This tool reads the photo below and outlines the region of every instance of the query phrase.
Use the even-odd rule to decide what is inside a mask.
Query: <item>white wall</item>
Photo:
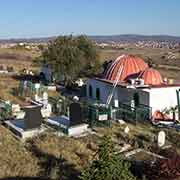
[[[108,97],[111,91],[112,87],[110,84],[103,82],[100,81],[95,79],[89,79],[86,83],[87,86],[86,87],[87,97],[91,98],[89,96],[89,86],[91,85],[93,89],[92,98],[94,100],[96,100],[96,88],[99,88],[100,90],[100,100],[102,103],[106,103]]]
[[[150,105],[152,108],[152,112],[153,114],[156,110],[160,110],[161,111],[165,109],[166,108],[174,107],[178,105],[177,101],[177,97],[176,90],[178,90],[180,87],[168,87],[164,88],[153,88],[148,90],[150,94]]]
[[[140,100],[140,104],[150,105],[149,104],[149,92],[144,91],[140,89],[128,89],[124,87],[117,86],[112,99],[112,103],[114,103],[114,100],[118,100],[119,102],[126,103],[130,105],[131,100],[133,99],[134,93],[138,92]],[[87,97],[89,97],[89,85],[91,85],[93,89],[93,97],[92,99],[96,100],[96,88],[99,88],[100,90],[100,100],[102,103],[106,103],[108,97],[112,91],[113,85],[99,80],[93,79],[89,79],[86,84],[87,86]]]
[[[175,107],[177,104],[177,99],[176,90],[180,89],[180,86],[174,87],[167,87],[151,88],[137,89],[125,88],[118,86],[117,87],[112,100],[112,104],[116,98],[119,102],[126,103],[130,105],[131,100],[133,99],[134,93],[138,92],[140,104],[148,105],[148,106],[152,107],[152,114],[157,110],[163,111],[166,108]],[[100,99],[102,103],[106,103],[108,97],[111,92],[112,88],[112,84],[111,84],[101,81],[94,79],[89,79],[86,84],[87,84],[87,97],[89,94],[89,85],[91,85],[93,89],[93,98],[95,101],[96,97],[96,88],[100,88],[100,95],[101,93]]]

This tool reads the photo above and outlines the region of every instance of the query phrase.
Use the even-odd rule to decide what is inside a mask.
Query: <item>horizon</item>
[[[61,1],[55,0],[51,1],[45,0],[37,0],[39,1],[31,0],[27,1],[21,0],[15,1],[7,0],[2,2],[1,1],[0,12],[0,39],[18,39],[23,38],[27,39],[43,37],[49,37],[61,35],[76,34],[86,34],[90,36],[96,36],[100,35],[105,36],[130,34],[154,36],[157,35],[180,36],[180,22],[179,24],[180,14],[179,9],[180,5],[180,1],[176,0],[153,0],[144,2],[144,0],[128,0],[125,2],[122,0],[115,0],[104,2],[104,0],[93,1],[83,0],[79,0],[75,2],[73,0]]]
[[[84,35],[88,37],[109,37],[113,36],[111,37],[120,36],[142,36],[143,38],[143,36],[147,37],[145,36],[150,37],[169,37],[180,38],[180,36],[165,34],[153,34],[155,35],[149,34],[112,34],[102,35],[104,34],[100,35],[96,35],[80,34],[72,35],[74,34],[71,35],[75,36]],[[0,38],[0,40],[19,40],[23,39],[21,40],[37,39],[45,39],[57,37],[62,36],[67,36],[72,34],[60,34],[58,35],[49,36],[45,36],[29,37],[18,37],[4,38]]]

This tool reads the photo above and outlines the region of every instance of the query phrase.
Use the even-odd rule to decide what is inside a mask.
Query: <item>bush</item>
[[[90,165],[87,169],[83,171],[80,177],[81,180],[131,180],[136,179],[131,173],[129,169],[130,168],[130,164],[122,159],[119,155],[115,153],[115,148],[110,137],[106,136],[104,136],[101,143],[100,142],[99,148],[97,152],[97,157]]]

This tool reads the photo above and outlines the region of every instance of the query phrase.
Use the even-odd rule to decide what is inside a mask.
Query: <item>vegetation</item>
[[[40,57],[41,61],[40,61],[42,64],[49,65],[54,73],[58,76],[64,77],[65,83],[71,83],[79,77],[90,76],[98,72],[100,65],[98,57],[98,54],[96,49],[92,42],[85,36],[82,36],[74,37],[71,35],[69,36],[63,36],[59,37],[55,40],[49,43],[47,48],[42,51],[42,56]]]
[[[174,149],[166,150],[165,148],[164,152],[158,152],[162,155],[168,159],[159,159],[154,162],[156,163],[150,164],[152,163],[146,164],[144,172],[145,172],[146,176],[148,179],[159,180],[163,180],[178,179],[180,176],[180,156]]]
[[[111,139],[111,137],[105,136],[102,139],[102,141],[99,146],[97,153],[97,157],[86,170],[82,172],[81,179],[84,180],[131,180],[135,179],[131,173],[129,169],[130,167],[129,163],[125,162],[121,157],[120,155],[116,154],[115,153],[115,148],[113,143]]]

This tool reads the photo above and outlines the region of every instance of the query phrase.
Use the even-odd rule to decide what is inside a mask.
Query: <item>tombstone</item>
[[[78,125],[82,123],[82,109],[79,103],[72,103],[70,106],[70,110],[69,108],[70,112],[70,126]]]
[[[43,94],[43,105],[46,106],[48,105],[48,94],[49,93],[45,92]]]
[[[74,96],[73,99],[73,100],[77,102],[78,100],[79,102],[79,97],[78,96]]]
[[[37,95],[36,93],[34,97],[35,101],[39,101],[39,98],[38,93]]]
[[[165,141],[166,135],[164,131],[160,131],[158,134],[158,142],[157,142],[159,147],[161,147],[165,145]]]
[[[41,110],[41,106],[33,106],[24,108],[22,109],[25,111],[24,124],[25,127],[24,128],[25,130],[29,130],[33,129],[38,128],[41,126],[43,118],[42,117]]]
[[[128,134],[130,130],[128,126],[126,126],[125,130],[124,128],[124,133],[127,134]]]

